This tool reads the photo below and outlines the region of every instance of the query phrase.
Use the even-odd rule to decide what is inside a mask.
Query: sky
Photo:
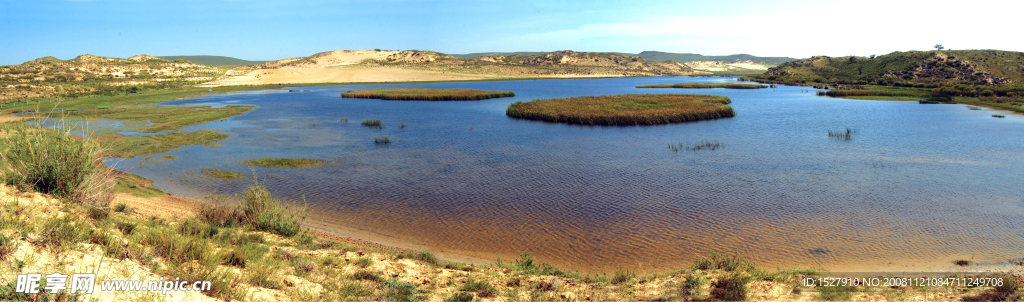
[[[159,56],[182,55],[218,55],[250,60],[269,60],[307,56],[323,51],[368,49],[427,50],[450,53],[575,50],[573,51],[637,53],[648,50],[709,55],[745,54],[802,58],[814,56],[880,55],[896,51],[929,50],[937,43],[949,49],[989,49],[1024,51],[1024,40],[1017,34],[1024,2],[1014,1],[713,1],[390,1],[210,0],[206,1],[86,0],[38,1],[0,0],[0,65],[18,64],[47,55],[67,60],[84,54],[124,58],[140,54]]]

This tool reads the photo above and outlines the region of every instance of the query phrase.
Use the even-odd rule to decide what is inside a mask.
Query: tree
[[[870,55],[870,59],[874,59],[876,56],[877,55],[874,54]]]
[[[941,44],[937,44],[934,46],[933,47],[940,51],[944,49],[944,48]]]

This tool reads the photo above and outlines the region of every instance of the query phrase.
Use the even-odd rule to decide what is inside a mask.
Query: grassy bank
[[[439,101],[467,101],[516,96],[512,91],[492,91],[469,89],[440,89],[418,88],[395,88],[393,89],[379,89],[348,91],[341,94],[341,97],[348,98],[369,98],[387,100],[416,100]]]
[[[948,89],[946,87],[928,88],[880,86],[868,85],[870,86],[852,86],[857,89],[832,89],[825,91],[817,91],[818,95],[842,98],[873,100],[920,101],[933,102],[958,103],[1007,110],[1019,113],[1024,113],[1024,96],[1020,96],[1010,88],[1005,88],[1003,97],[999,93],[983,90],[979,93],[976,87],[959,87],[964,90]]]
[[[505,112],[509,117],[586,125],[647,125],[695,121],[735,116],[735,111],[728,105],[731,101],[728,97],[713,95],[698,95],[676,94],[667,95],[647,94],[630,94],[632,95],[592,96],[538,100],[527,102],[517,102],[510,104]]]
[[[659,84],[639,85],[634,87],[639,88],[716,88],[739,89],[754,89],[767,88],[770,86],[755,84],[743,84],[721,83],[677,83],[675,84]]]

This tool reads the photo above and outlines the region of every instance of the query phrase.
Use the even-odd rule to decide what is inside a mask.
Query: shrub
[[[304,212],[304,208],[287,207],[282,205],[278,199],[273,198],[270,192],[259,182],[255,181],[254,185],[249,187],[242,201],[241,209],[246,223],[253,228],[260,231],[266,231],[278,234],[287,237],[291,237],[297,234],[301,231],[301,220],[305,219]]]
[[[49,193],[63,200],[78,203],[82,203],[99,208],[107,208],[112,197],[112,189],[114,182],[109,169],[103,169],[100,147],[94,142],[78,138],[67,129],[46,129],[40,125],[34,126],[18,123],[6,123],[0,130],[6,134],[3,143],[6,148],[0,155],[6,169],[0,171],[4,182],[13,185],[28,185],[43,193]]]
[[[746,300],[748,295],[746,285],[750,280],[750,276],[743,276],[739,274],[730,274],[719,279],[712,284],[712,290],[711,295],[718,300],[729,301],[739,301]]]

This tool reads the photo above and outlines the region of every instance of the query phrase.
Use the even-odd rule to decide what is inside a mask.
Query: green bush
[[[27,185],[42,193],[49,193],[63,200],[78,203],[86,203],[95,207],[106,208],[112,198],[111,191],[113,180],[102,165],[101,149],[96,143],[79,138],[66,129],[48,129],[41,126],[35,126],[18,123],[6,123],[0,130],[7,135],[2,142],[3,148],[0,157],[6,169],[0,170],[4,183],[15,185]]]
[[[295,236],[301,232],[301,222],[305,217],[303,208],[286,207],[282,205],[278,199],[273,198],[271,194],[263,185],[256,181],[245,194],[241,207],[244,221],[253,228],[260,231],[265,231],[275,233],[287,237]]]

